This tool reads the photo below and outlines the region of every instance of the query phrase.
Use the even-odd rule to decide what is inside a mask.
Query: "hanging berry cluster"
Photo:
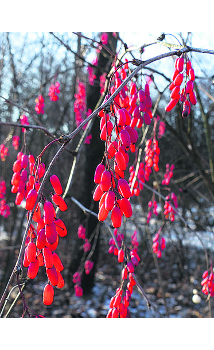
[[[165,248],[165,238],[161,236],[162,226],[155,235],[153,239],[153,243],[152,248],[154,253],[156,253],[158,258],[160,258],[162,256],[162,252]]]
[[[59,86],[60,88],[60,83],[58,82],[54,83],[56,84],[51,84],[51,86],[49,88],[49,93],[48,95],[50,96],[50,100],[53,101],[57,101],[58,99],[58,94],[60,93]]]
[[[3,180],[1,180],[0,183],[0,215],[6,218],[10,215],[10,207],[6,202],[5,196],[6,194],[6,182]]]
[[[45,305],[49,305],[53,302],[54,292],[53,285],[61,289],[64,285],[64,281],[61,272],[64,268],[59,257],[55,251],[58,245],[59,237],[63,237],[67,235],[67,230],[62,220],[56,218],[56,214],[54,205],[62,211],[67,210],[67,205],[61,196],[63,190],[59,178],[55,175],[50,176],[50,181],[54,191],[51,196],[52,202],[49,201],[43,196],[41,201],[36,205],[39,190],[42,178],[45,172],[45,163],[36,164],[33,155],[27,155],[19,152],[16,160],[13,165],[13,176],[11,180],[12,187],[11,192],[17,193],[16,197],[15,204],[20,205],[25,199],[25,208],[28,212],[27,216],[36,207],[32,218],[33,222],[30,226],[25,244],[25,249],[23,262],[23,266],[28,268],[27,274],[30,279],[33,279],[37,276],[40,266],[45,266],[48,279],[48,283],[45,287],[43,293],[43,301]]]
[[[103,222],[111,211],[111,221],[114,228],[120,228],[123,215],[128,218],[132,216],[132,209],[129,200],[132,195],[129,184],[125,179],[125,171],[128,165],[129,159],[128,151],[135,152],[135,145],[138,139],[138,134],[135,128],[141,128],[143,124],[149,125],[153,116],[151,111],[152,103],[150,95],[149,85],[146,82],[145,89],[137,90],[137,83],[131,82],[129,86],[125,86],[115,98],[114,102],[109,111],[103,111],[99,112],[100,122],[100,137],[105,143],[105,153],[103,161],[97,166],[94,177],[94,181],[97,185],[93,197],[95,201],[99,201],[99,208],[98,219]],[[121,85],[122,81],[127,76],[128,64],[126,63],[124,68],[115,71],[113,82],[114,84],[110,89],[111,95]]]
[[[170,91],[171,89],[170,101],[165,109],[167,112],[171,111],[177,104],[180,100],[183,106],[182,117],[186,117],[190,114],[191,106],[196,104],[197,102],[195,94],[193,90],[194,86],[195,75],[194,70],[192,67],[191,62],[186,55],[182,56],[176,59],[174,68],[174,72],[172,80],[173,80],[169,87]],[[181,86],[184,81],[183,87]]]
[[[121,286],[116,290],[116,294],[111,298],[109,306],[110,310],[108,311],[107,318],[125,318],[130,317],[130,312],[128,308],[131,298],[133,292],[133,288],[136,284],[136,282],[133,275],[134,273],[135,266],[137,266],[140,260],[140,258],[137,253],[138,249],[137,232],[135,231],[131,238],[131,242],[132,246],[130,248],[123,246],[119,245],[120,249],[119,250],[114,246],[114,253],[118,258],[118,262],[123,264],[122,274],[121,272],[122,281]],[[119,237],[123,239],[122,234],[119,234],[116,229],[114,233],[119,244],[119,240],[120,241]],[[113,242],[110,243],[113,244]]]
[[[81,297],[83,294],[83,290],[81,286],[81,280],[83,269],[84,269],[86,274],[89,274],[92,269],[94,265],[94,263],[90,260],[89,259],[89,254],[88,256],[84,263],[84,268],[82,264],[80,264],[79,269],[79,271],[76,271],[73,276],[73,279],[75,294],[77,297]],[[84,253],[87,253],[91,248],[91,244],[86,236],[86,229],[83,225],[79,225],[77,233],[79,239],[83,239],[84,241],[84,243],[82,247],[84,251]]]
[[[35,111],[39,114],[44,114],[44,109],[45,105],[43,96],[41,95],[39,95],[38,98],[35,99],[36,104],[35,109]]]
[[[202,287],[202,292],[206,295],[210,295],[212,298],[214,295],[214,275],[212,266],[211,264],[210,271],[210,272],[207,270],[203,273],[202,278],[203,279],[201,283]]]

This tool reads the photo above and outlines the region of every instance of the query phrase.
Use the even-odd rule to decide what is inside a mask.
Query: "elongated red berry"
[[[120,170],[122,171],[126,169],[126,162],[125,158],[121,152],[119,150],[117,153],[116,151],[115,158],[115,159]]]
[[[125,217],[130,218],[132,215],[132,209],[130,201],[126,198],[121,198],[123,199],[120,199],[116,202],[118,203],[121,210]]]
[[[196,80],[195,79],[195,76],[194,69],[192,68],[190,68],[189,72],[189,76],[192,81]]]
[[[27,258],[29,262],[34,262],[36,258],[36,246],[34,242],[29,242],[26,249],[27,249]]]
[[[109,211],[111,211],[113,209],[115,201],[115,193],[113,191],[109,190],[106,195],[105,200],[105,209]]]
[[[45,263],[46,268],[51,268],[53,265],[53,258],[52,251],[47,247],[46,246],[43,250],[44,263]]]
[[[120,249],[118,252],[118,262],[122,263],[124,260],[124,258],[125,254],[123,249]]]
[[[58,275],[55,267],[53,266],[50,268],[46,268],[46,273],[52,285],[55,286],[58,284]]]
[[[184,63],[184,59],[185,58],[181,57],[179,58],[178,58],[176,67],[179,72],[182,72],[183,71]]]
[[[166,111],[168,112],[172,110],[178,102],[180,100],[176,99],[171,99],[167,106],[165,108]]]
[[[50,181],[56,194],[61,195],[63,192],[61,184],[59,179],[58,176],[54,175],[53,174],[50,178]]]
[[[24,198],[24,191],[22,192],[18,192],[16,196],[15,203],[16,205],[20,205],[22,202]]]
[[[174,83],[176,86],[180,86],[183,80],[183,74],[181,73],[179,73],[176,77],[174,81]]]
[[[123,146],[127,149],[129,148],[131,142],[130,141],[130,137],[129,133],[125,130],[121,130],[119,136],[120,139]]]
[[[39,249],[41,249],[45,248],[46,240],[45,230],[43,227],[38,233],[37,235],[36,246]]]
[[[46,239],[48,243],[53,244],[56,242],[57,236],[58,235],[56,230],[56,226],[54,222],[50,223],[52,224],[46,225],[45,226],[45,231]]]
[[[119,109],[120,110],[117,110],[116,115],[117,121],[117,125],[119,126],[123,126],[121,127],[125,126],[126,118],[126,117],[125,113],[123,109]]]
[[[100,136],[101,140],[106,141],[107,141],[107,138],[110,137],[113,129],[113,125],[111,121],[107,121],[106,125],[105,123],[101,131]],[[107,129],[106,127],[107,124]]]
[[[144,119],[144,121],[146,125],[150,125],[151,123],[151,119],[149,114],[147,113],[149,112],[145,112],[143,117]]]
[[[26,210],[31,210],[33,209],[37,199],[38,195],[36,190],[35,189],[31,189],[33,190],[30,190],[27,196],[26,200],[26,204],[25,206]]]
[[[43,303],[46,305],[51,305],[53,303],[54,295],[54,289],[52,285],[48,284],[44,287],[43,294]]]
[[[57,232],[60,237],[65,237],[67,235],[67,231],[66,227],[64,223],[61,219],[58,219],[54,221],[56,229]]]
[[[67,209],[67,205],[63,198],[59,195],[58,194],[54,194],[52,197],[52,201],[58,206],[61,211],[66,211]]]
[[[195,105],[197,102],[196,97],[194,91],[190,91],[189,96],[191,104]]]
[[[58,288],[63,288],[65,283],[63,278],[60,272],[60,271],[57,270],[58,280],[58,282],[56,286]]]
[[[104,192],[101,190],[101,188],[100,183],[96,188],[94,192],[93,197],[94,201],[99,201],[101,198]]]
[[[53,263],[57,271],[62,271],[64,268],[63,264],[62,264],[61,260],[58,255],[58,254],[54,252],[52,253],[53,259]]]
[[[119,228],[121,226],[122,220],[122,214],[121,210],[117,207],[115,206],[112,211],[111,216],[111,221],[114,228]]]
[[[53,221],[56,215],[55,216],[55,211],[54,207],[52,203],[48,201],[47,200],[44,204],[44,223],[47,224],[51,224]]]
[[[98,184],[100,183],[102,174],[105,170],[105,166],[103,164],[99,164],[96,168],[94,176],[94,182]]]
[[[103,221],[107,218],[108,214],[109,211],[105,209],[105,203],[103,203],[100,208],[99,211],[98,215],[98,219],[99,221]]]
[[[23,154],[21,158],[21,167],[23,168],[27,168],[28,162],[28,156]]]
[[[118,182],[118,190],[121,195],[125,198],[129,198],[131,197],[131,193],[130,188],[128,182],[124,179],[119,179]]]
[[[21,163],[21,159],[17,159],[13,164],[13,172],[20,172],[22,168]]]
[[[108,171],[106,170],[102,173],[100,185],[100,189],[104,192],[108,191],[110,189],[111,185],[111,173]]]
[[[31,262],[28,268],[28,272],[27,274],[30,279],[34,279],[36,276],[39,270],[39,262],[37,258],[36,258],[34,262]]]

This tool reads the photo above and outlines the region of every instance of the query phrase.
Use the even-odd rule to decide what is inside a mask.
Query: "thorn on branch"
[[[163,33],[156,39],[159,41],[163,41],[165,38],[165,34]]]
[[[140,60],[134,58],[132,62],[132,64],[138,66],[143,63],[144,63],[144,61]]]

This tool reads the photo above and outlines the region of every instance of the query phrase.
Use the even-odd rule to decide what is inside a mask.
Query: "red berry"
[[[64,223],[61,219],[58,219],[54,221],[56,228],[56,230],[59,236],[61,237],[65,237],[67,235],[67,231],[66,227]]]
[[[63,192],[61,184],[59,179],[56,175],[52,175],[50,178],[50,181],[53,187],[55,192],[57,193],[55,194],[61,195]]]
[[[124,250],[120,249],[118,252],[118,262],[122,263],[124,261],[124,257],[125,255]]]
[[[55,216],[55,211],[54,207],[52,203],[48,201],[47,200],[44,204],[44,223],[47,224],[51,224],[53,221],[56,215]]]
[[[29,278],[32,279],[34,279],[36,276],[38,272],[39,268],[39,260],[36,258],[34,262],[31,262],[28,268],[28,273],[27,273]]]
[[[115,193],[113,191],[109,190],[106,195],[105,200],[105,209],[109,211],[111,211],[113,209],[115,201]]]
[[[64,267],[57,253],[53,252],[55,253],[52,253],[53,259],[53,263],[57,271],[61,271],[65,268]]]
[[[63,288],[65,283],[63,278],[60,272],[57,270],[58,280],[58,282],[56,286],[58,288]]]
[[[108,191],[110,189],[111,185],[111,173],[108,171],[106,170],[102,173],[100,185],[100,189],[104,192]]]
[[[53,266],[50,268],[46,268],[46,273],[52,285],[55,286],[58,284],[58,275],[55,267]]]
[[[54,290],[52,285],[48,284],[44,287],[43,294],[43,303],[46,305],[51,305],[53,301],[54,295]]]
[[[115,159],[120,170],[123,171],[126,169],[126,161],[123,155],[119,150],[117,153],[116,151],[115,158]]]
[[[36,245],[38,249],[42,249],[45,248],[46,241],[45,230],[43,227],[38,233],[37,236]]]
[[[52,197],[53,202],[58,206],[61,211],[66,211],[67,209],[67,205],[63,198],[59,195],[58,194],[54,194]]]
[[[43,250],[44,261],[46,268],[51,268],[53,265],[53,258],[52,251],[47,247],[46,246]]]
[[[166,111],[168,112],[172,110],[178,102],[180,100],[176,99],[171,99],[167,106],[165,108]]]
[[[122,220],[122,213],[120,209],[116,206],[115,206],[112,211],[111,218],[112,224],[114,228],[119,228],[121,226]]]
[[[36,247],[35,243],[31,242],[29,242],[26,249],[27,249],[27,258],[29,262],[34,262],[36,258]]]
[[[131,204],[127,198],[123,198],[117,201],[122,212],[125,216],[125,217],[130,218],[132,215],[132,209]]]
[[[105,170],[105,166],[103,164],[99,164],[96,168],[94,176],[94,182],[98,184],[100,183],[102,174]]]
[[[184,63],[184,59],[185,58],[181,57],[179,58],[178,58],[176,67],[179,72],[182,72],[183,71]]]
[[[100,208],[99,211],[98,215],[98,219],[99,221],[103,221],[107,218],[108,214],[109,211],[105,209],[105,203],[103,203]]]
[[[176,86],[180,86],[183,80],[183,74],[181,73],[179,73],[176,77],[174,81],[174,83]]]
[[[31,210],[33,209],[37,199],[38,195],[36,190],[35,189],[31,189],[33,190],[30,190],[27,196],[26,200],[26,204],[25,206],[26,210]]]
[[[101,190],[101,188],[100,183],[96,188],[94,192],[93,197],[94,201],[99,201],[101,198],[104,192]]]
[[[125,198],[130,198],[131,196],[130,188],[127,181],[124,179],[119,179],[118,182],[118,190],[121,195]]]
[[[53,222],[49,225],[45,225],[45,231],[46,239],[48,243],[53,244],[56,242],[58,233],[57,234],[56,227],[56,226],[54,222]]]

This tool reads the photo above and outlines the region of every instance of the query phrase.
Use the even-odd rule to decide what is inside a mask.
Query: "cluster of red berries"
[[[118,254],[118,248],[116,246],[115,241],[115,239],[119,247],[120,248],[122,244],[122,242],[124,239],[124,234],[118,232],[118,229],[114,229],[114,234],[115,238],[110,237],[109,244],[110,246],[108,251],[111,255],[113,253],[116,257]]]
[[[1,182],[0,180],[0,215],[6,218],[10,215],[10,208],[8,204],[7,205],[5,197],[6,193],[6,183],[3,179]]]
[[[211,270],[210,274],[207,270],[203,273],[202,278],[203,279],[201,283],[202,287],[202,292],[206,295],[210,295],[212,298],[214,295],[214,274],[211,266]]]
[[[79,238],[84,240],[86,242],[83,244],[83,248],[84,252],[86,252],[90,251],[91,247],[91,243],[89,241],[86,237],[86,229],[83,225],[79,225],[77,233],[78,237]],[[83,290],[81,286],[81,272],[78,271],[74,273],[73,278],[73,279],[75,294],[77,297],[81,297],[83,294]],[[84,264],[85,273],[88,274],[89,274],[94,265],[94,263],[88,259],[87,259]]]
[[[166,219],[170,219],[173,222],[175,219],[175,211],[171,205],[171,201],[173,201],[173,204],[176,209],[178,208],[177,196],[172,192],[170,194],[166,196],[166,200],[164,206],[164,214]]]
[[[59,237],[63,237],[67,235],[67,230],[62,220],[56,218],[55,208],[52,202],[45,200],[43,207],[43,215],[42,212],[41,203],[38,203],[33,215],[33,220],[36,224],[31,224],[26,241],[26,245],[23,262],[23,266],[28,268],[27,274],[30,279],[33,279],[37,276],[40,266],[45,266],[48,279],[48,284],[44,287],[43,294],[43,302],[45,305],[49,305],[53,302],[54,292],[53,285],[61,289],[64,285],[64,280],[61,274],[61,272],[64,268],[62,263],[58,255],[55,251],[58,245]],[[61,196],[62,192],[62,187],[59,178],[55,175],[51,175],[50,180],[53,187],[55,194],[52,194],[52,201],[58,206],[60,210],[64,211],[67,209],[67,205]],[[25,208],[30,212],[33,210],[38,196],[36,186],[30,190],[26,198],[26,203]]]
[[[96,75],[94,74],[94,70],[92,66],[88,66],[87,70],[88,72],[88,78],[89,84],[93,86],[94,84],[94,80],[96,79]]]
[[[151,219],[152,215],[153,214],[157,216],[158,216],[157,207],[158,207],[157,205],[157,201],[154,199],[148,202],[148,206],[149,210],[147,216],[147,223],[148,225]]]
[[[147,140],[145,148],[145,153],[144,160],[139,165],[139,169],[137,175],[137,177],[134,184],[133,189],[131,194],[137,196],[141,193],[140,192],[143,188],[143,184],[145,181],[149,181],[151,173],[152,173],[152,167],[157,173],[159,170],[159,159],[160,149],[158,143],[158,139],[157,141],[155,137]],[[130,174],[129,179],[129,184],[130,188],[132,186],[132,182],[135,177],[136,172],[134,166],[131,166],[129,169]]]
[[[60,83],[58,82],[54,83],[56,84],[51,84],[51,86],[49,88],[49,93],[48,95],[50,96],[50,100],[53,101],[57,101],[58,99],[58,94],[60,93],[59,86],[60,88]]]
[[[43,96],[41,95],[39,95],[38,98],[35,99],[36,104],[35,109],[35,111],[39,114],[44,114],[44,109],[45,105]]]
[[[12,144],[15,150],[18,150],[19,145],[20,137],[16,135],[13,136]]]
[[[1,144],[0,147],[0,155],[1,161],[5,161],[6,157],[9,155],[9,151],[8,147],[7,147],[3,144]]]
[[[81,225],[78,227],[78,231],[77,233],[79,238],[85,240],[85,244],[84,242],[83,247],[84,252],[86,252],[90,250],[91,246],[90,242],[89,241],[86,237],[86,228],[83,227],[83,225]]]
[[[28,277],[34,279],[37,275],[40,266],[45,266],[49,283],[45,286],[43,294],[43,301],[45,305],[50,305],[53,301],[54,292],[53,285],[61,289],[64,285],[64,281],[61,273],[63,266],[58,255],[54,252],[58,246],[59,236],[63,237],[67,234],[67,230],[62,220],[56,218],[55,205],[62,211],[67,210],[67,205],[61,196],[62,192],[62,187],[59,178],[55,175],[50,176],[50,181],[54,190],[52,194],[52,202],[45,200],[43,206],[43,215],[40,202],[36,204],[38,197],[38,193],[40,186],[41,180],[45,172],[45,163],[36,164],[33,155],[28,155],[18,152],[16,160],[13,165],[13,175],[11,181],[12,186],[11,193],[17,193],[15,203],[19,206],[25,198],[25,209],[30,213],[35,208],[32,219],[35,223],[30,226],[25,244],[26,244],[25,252],[23,262],[23,266],[28,268]]]
[[[174,68],[174,72],[172,80],[173,80],[169,87],[170,90],[172,91],[170,96],[171,100],[165,108],[167,112],[171,111],[176,105],[179,101],[183,104],[183,108],[182,117],[186,117],[190,114],[191,106],[196,104],[197,102],[195,94],[193,90],[194,86],[195,75],[194,70],[191,65],[191,61],[186,57],[182,55],[182,56],[176,59]],[[184,86],[181,90],[181,85],[184,80]]]
[[[35,160],[33,155],[28,155],[18,152],[16,161],[13,164],[13,175],[11,181],[12,186],[11,191],[13,193],[17,193],[15,201],[15,205],[20,205],[27,196],[30,190],[35,187],[37,191],[40,185],[39,183],[45,172],[45,167],[44,163],[40,163],[36,168]]]
[[[173,163],[170,167],[168,163],[167,162],[166,167],[166,171],[164,175],[164,179],[162,181],[162,185],[169,185],[170,181],[173,176],[173,171],[175,167],[174,168],[174,164]]]
[[[25,115],[21,115],[20,117],[20,121],[22,125],[29,125],[28,117]],[[22,132],[25,132],[27,130],[24,128],[22,128]]]
[[[158,258],[160,258],[162,256],[162,252],[165,248],[165,238],[160,235],[162,228],[160,228],[153,239],[153,243],[152,248],[154,253],[156,253]]]
[[[136,285],[136,282],[133,275],[134,271],[134,266],[137,266],[140,260],[140,258],[137,253],[138,247],[137,234],[136,230],[132,236],[131,242],[132,244],[132,249],[121,249],[121,245],[119,250],[115,251],[117,252],[118,260],[119,263],[123,263],[124,266],[122,270],[122,283],[121,287],[117,289],[115,296],[111,298],[109,306],[110,309],[107,315],[107,318],[123,318],[130,317],[130,313],[128,307],[131,299],[131,295],[133,292],[133,286]]]
[[[75,118],[76,122],[76,126],[79,126],[80,124],[83,120],[83,114],[85,114],[86,110],[86,87],[84,83],[80,82],[78,84],[77,93],[73,96],[75,97],[74,108]]]
[[[77,272],[74,273],[73,278],[73,282],[75,285],[74,284],[75,295],[78,297],[82,297],[83,294],[83,290],[80,284],[81,284],[81,273],[77,271]]]

